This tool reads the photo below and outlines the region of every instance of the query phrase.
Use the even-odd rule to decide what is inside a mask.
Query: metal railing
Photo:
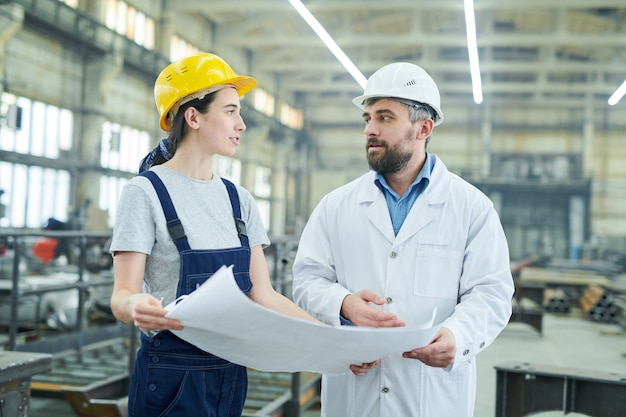
[[[10,288],[0,289],[0,293],[10,296],[10,311],[8,327],[9,329],[8,350],[16,350],[19,323],[18,310],[20,298],[29,295],[35,295],[39,296],[45,293],[71,290],[75,289],[78,293],[78,300],[76,318],[74,328],[75,348],[80,349],[85,343],[84,330],[85,304],[89,287],[112,285],[112,282],[90,283],[85,279],[86,253],[90,239],[106,239],[110,238],[110,233],[103,233],[79,231],[28,231],[20,229],[0,229],[0,241],[5,241],[6,245],[12,248],[13,252]],[[71,239],[77,244],[78,252],[76,271],[77,277],[75,282],[60,284],[45,285],[39,288],[23,288],[20,284],[20,263],[25,256],[24,249],[24,240],[29,237],[41,237],[61,239]]]

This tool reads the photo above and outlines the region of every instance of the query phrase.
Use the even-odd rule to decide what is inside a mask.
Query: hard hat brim
[[[365,110],[365,106],[363,103],[367,100],[371,98],[375,98],[382,99],[384,98],[393,100],[398,99],[410,100],[410,98],[400,97],[396,97],[390,96],[386,94],[365,94],[352,99],[352,103],[361,110]],[[428,104],[437,114],[437,120],[434,121],[434,125],[437,126],[444,120],[444,116],[441,110],[432,104],[428,103]]]
[[[248,76],[238,76],[233,78],[225,80],[219,84],[215,84],[214,86],[223,85],[233,85],[237,91],[239,97],[243,96],[256,87],[257,83],[256,79],[252,77]],[[176,107],[176,105],[185,98],[180,98],[182,99],[171,105],[167,110],[163,112],[163,116],[160,121],[160,127],[165,131],[171,130],[171,126],[169,120],[167,116],[172,109]]]
[[[238,76],[226,81],[220,84],[231,84],[235,86],[240,97],[244,95],[256,87],[257,83],[256,79],[252,77],[248,76]]]

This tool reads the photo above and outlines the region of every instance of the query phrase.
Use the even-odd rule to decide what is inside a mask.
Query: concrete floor
[[[566,316],[562,316],[548,313],[544,314],[543,335],[539,335],[535,329],[523,323],[510,323],[494,343],[478,357],[478,390],[475,417],[490,417],[495,416],[496,372],[493,366],[512,361],[527,362],[534,365],[556,366],[580,370],[591,370],[616,373],[626,375],[626,336],[622,328],[616,325],[598,323],[579,317],[580,313],[574,312]],[[73,415],[69,407],[63,401],[38,398],[31,398],[30,417],[69,417]],[[564,416],[563,412],[546,412],[534,416],[551,417]],[[303,413],[302,417],[319,417],[319,410],[314,409]],[[567,417],[581,416],[581,414],[569,413]]]

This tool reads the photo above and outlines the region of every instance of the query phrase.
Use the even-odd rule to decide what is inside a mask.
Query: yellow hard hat
[[[255,87],[257,83],[254,78],[247,76],[237,76],[229,65],[219,56],[209,53],[200,53],[179,60],[172,63],[162,70],[155,82],[154,89],[155,102],[160,116],[160,127],[165,131],[169,131],[171,127],[170,111],[174,115],[180,105],[217,90],[221,86],[230,85],[234,86],[241,97]]]

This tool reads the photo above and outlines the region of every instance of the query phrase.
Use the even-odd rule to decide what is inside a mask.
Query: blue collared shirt
[[[374,181],[377,187],[381,190],[385,197],[395,235],[397,235],[410,210],[418,197],[426,188],[430,182],[430,178],[434,163],[434,158],[431,158],[430,154],[426,152],[426,160],[421,170],[416,178],[409,187],[406,193],[401,197],[389,186],[384,177],[380,173],[376,173]]]

